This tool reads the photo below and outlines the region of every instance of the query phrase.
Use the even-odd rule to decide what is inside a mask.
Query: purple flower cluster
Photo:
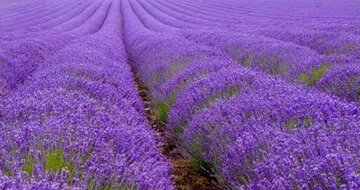
[[[62,11],[52,20],[38,22],[40,30],[33,30],[23,37],[15,35],[13,39],[4,39],[4,55],[1,64],[8,67],[1,67],[2,76],[5,80],[1,85],[9,90],[4,94],[0,102],[0,181],[0,189],[165,189],[174,189],[169,163],[159,150],[156,136],[145,117],[143,111],[143,106],[135,86],[122,39],[122,16],[120,10],[120,1],[81,1],[80,5],[88,7],[80,13],[78,9],[70,9],[78,16],[62,22]],[[45,6],[42,12],[37,13],[45,17],[52,8],[66,10],[66,6],[75,6],[73,1],[48,3],[23,7],[30,10]],[[16,84],[16,88],[7,88],[9,83]],[[40,28],[45,25],[43,22],[50,23],[48,27]],[[28,46],[20,45],[27,42]],[[22,21],[26,23],[25,16]],[[60,24],[52,23],[56,21]]]
[[[134,68],[150,90],[154,108],[160,120],[166,122],[166,134],[181,148],[182,154],[192,160],[194,167],[212,174],[224,188],[235,189],[356,189],[360,188],[359,160],[360,114],[358,105],[346,101],[358,101],[359,83],[357,76],[358,50],[359,45],[355,20],[359,17],[352,8],[339,8],[337,14],[330,16],[330,3],[294,2],[293,6],[281,0],[275,2],[253,1],[229,1],[222,3],[215,1],[174,1],[139,0],[122,2],[122,8],[125,18],[125,43]],[[358,6],[354,0],[347,3]],[[223,28],[227,25],[231,25],[228,30]],[[346,23],[338,24],[345,18]],[[327,32],[327,27],[335,29]],[[270,22],[274,27],[267,27]],[[263,9],[267,6],[274,9]],[[328,24],[315,24],[323,22]],[[293,11],[282,11],[288,9]]]

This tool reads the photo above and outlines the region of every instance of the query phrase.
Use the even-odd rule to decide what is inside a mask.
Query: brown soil
[[[136,74],[134,74],[136,85],[140,95],[144,102],[145,110],[148,119],[152,127],[157,133],[161,142],[159,146],[163,153],[169,160],[172,165],[172,170],[176,187],[176,189],[181,190],[216,190],[220,189],[208,176],[201,174],[193,169],[190,163],[190,161],[182,157],[178,152],[176,147],[165,138],[164,133],[164,124],[160,123],[157,119],[155,114],[151,108],[151,101],[148,90]]]

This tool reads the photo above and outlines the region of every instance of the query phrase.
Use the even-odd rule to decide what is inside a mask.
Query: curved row
[[[140,98],[137,94],[130,67],[126,62],[127,59],[121,37],[122,33],[121,28],[120,1],[107,1],[107,8],[98,10],[107,15],[98,32],[88,36],[84,36],[72,42],[45,61],[19,89],[14,91],[0,102],[1,147],[0,158],[0,188],[23,189],[163,189],[173,189],[169,163],[159,151],[155,135],[143,114],[143,107]]]
[[[44,35],[40,37],[11,41],[2,42],[1,57],[1,63],[3,66],[0,70],[1,74],[0,75],[3,81],[1,94],[4,95],[10,90],[17,88],[18,85],[23,83],[30,74],[48,57],[76,38],[95,33],[101,28],[107,15],[110,5],[110,1],[106,1],[96,11],[96,12],[83,23],[77,22],[74,20],[78,26],[67,32],[54,35]]]
[[[75,2],[71,2],[60,4],[55,4],[50,7],[44,6],[45,9],[42,11],[40,10],[36,12],[31,14],[25,13],[21,14],[23,18],[20,18],[6,17],[10,20],[6,21],[7,20],[3,21],[4,27],[1,28],[1,32],[10,32],[18,30],[25,30],[30,28],[35,25],[40,24],[42,24],[48,22],[57,17],[63,15],[61,14],[67,13],[64,11],[68,11],[72,10],[70,9],[85,3],[80,1],[80,2],[73,3]]]
[[[279,75],[291,82],[295,81],[304,83],[310,86],[314,86],[321,91],[325,91],[338,96],[349,101],[359,101],[358,90],[360,85],[358,81],[353,80],[349,77],[343,82],[331,77],[335,71],[337,74],[341,67],[348,68],[347,64],[351,64],[356,65],[359,54],[359,43],[358,36],[339,31],[331,32],[315,29],[303,29],[293,24],[285,24],[280,27],[268,27],[262,28],[258,26],[253,27],[247,25],[241,29],[244,32],[238,32],[234,27],[231,32],[224,30],[203,31],[185,30],[181,36],[185,35],[188,40],[194,41],[200,44],[211,46],[216,46],[232,56],[234,60],[248,67],[264,71],[273,75]],[[135,10],[148,28],[155,31],[161,30],[166,31],[175,31],[180,29],[189,28],[181,22],[181,17],[174,16],[175,20],[171,21],[166,21],[166,15],[159,14],[156,12],[164,12],[169,16],[176,11],[176,9],[166,10],[158,4],[157,8],[153,5],[154,8],[141,11],[140,7]],[[329,84],[333,84],[334,88],[324,87],[324,85],[316,84],[321,80]],[[161,27],[157,26],[156,22],[163,23]],[[347,86],[346,88],[335,88],[342,85]],[[197,30],[202,28],[203,25],[199,24]],[[265,38],[261,36],[266,36],[273,39]],[[355,76],[359,76],[359,74],[352,73]]]
[[[232,56],[217,47],[235,40],[234,44],[241,46],[246,42],[242,51],[252,48],[256,36],[252,38],[250,34],[238,34],[214,40],[204,32],[184,31],[187,37],[198,34],[199,41],[208,43],[196,43],[166,29],[164,33],[152,32],[162,30],[150,22],[151,18],[143,11],[132,11],[130,1],[123,1],[123,10],[125,16],[125,41],[134,67],[150,90],[158,118],[166,123],[166,132],[193,162],[194,166],[213,174],[222,186],[232,189],[294,189],[299,188],[306,189],[359,188],[360,183],[359,168],[359,109],[356,105],[344,102],[334,97],[294,84],[290,84],[261,72],[245,68],[234,61]],[[269,44],[278,45],[272,51],[278,55],[291,57],[291,53],[297,56],[303,54],[300,58],[305,61],[297,66],[306,72],[315,65],[321,66],[322,57],[311,49],[267,38],[252,50],[261,56],[265,51],[257,52]],[[272,58],[270,53],[264,60]],[[296,66],[296,60],[289,66]],[[287,77],[294,77],[291,72]]]
[[[33,38],[40,37],[46,35],[46,36],[53,35],[58,35],[65,32],[68,32],[75,28],[80,26],[84,23],[96,13],[96,11],[101,5],[104,1],[95,1],[87,5],[81,7],[73,8],[71,12],[67,11],[67,14],[57,17],[57,19],[52,19],[51,21],[43,23],[40,25],[35,25],[34,29],[29,29],[25,27],[25,29],[21,31],[16,31],[4,33],[2,37],[3,40],[10,41],[28,38]]]

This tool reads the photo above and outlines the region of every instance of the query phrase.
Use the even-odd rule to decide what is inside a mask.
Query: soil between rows
[[[144,107],[147,119],[148,119],[151,126],[156,132],[160,142],[158,147],[167,158],[172,166],[172,172],[174,176],[174,180],[175,184],[177,190],[219,190],[220,188],[207,176],[200,173],[196,171],[192,168],[190,160],[184,158],[178,153],[177,148],[174,144],[167,140],[164,133],[164,129],[165,125],[159,122],[154,112],[151,107],[151,99],[148,90],[141,80],[133,70],[134,79],[138,92],[144,103]]]

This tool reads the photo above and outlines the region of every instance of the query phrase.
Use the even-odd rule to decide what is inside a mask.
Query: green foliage
[[[70,179],[72,179],[75,175],[75,168],[74,164],[72,164],[69,162],[65,162],[64,167],[65,169],[69,171],[70,175]]]
[[[300,119],[294,118],[290,118],[285,121],[285,125],[287,129],[291,130],[297,127],[298,126],[303,126],[307,128],[308,128],[312,125],[313,121],[313,119],[311,118]]]
[[[229,98],[238,93],[241,89],[241,87],[239,86],[234,86],[236,87],[232,87],[227,90],[225,94],[225,97],[228,98]]]
[[[207,173],[208,172],[212,173],[216,173],[216,169],[214,165],[213,164],[208,162],[204,159],[202,155],[203,151],[202,145],[201,145],[198,137],[197,137],[193,140],[192,147],[192,151],[193,151],[191,156],[192,156],[190,160],[191,167],[195,170],[199,172],[203,172]]]
[[[306,118],[308,119],[304,119],[303,124],[304,122],[305,127],[309,128],[312,124],[313,123],[313,119],[311,118]]]
[[[7,176],[11,177],[14,176],[14,170],[11,168],[5,168],[3,171],[3,173]]]
[[[65,161],[64,151],[61,148],[50,151],[48,154],[45,155],[45,169],[52,172],[58,172],[62,170],[60,169],[65,169],[69,171],[70,175],[70,177],[73,177],[75,174],[75,168],[73,164]]]
[[[286,122],[286,126],[288,129],[292,129],[295,128],[298,122],[297,119],[293,118],[287,120],[286,120],[285,124]]]
[[[31,177],[33,174],[34,166],[36,162],[36,161],[31,155],[27,154],[25,157],[25,162],[23,168],[22,168],[24,172],[29,173],[27,174]]]
[[[329,69],[328,67],[324,65],[325,66],[320,67],[322,68],[316,69],[312,71],[314,83],[315,82],[317,81],[327,73]]]
[[[168,100],[164,102],[161,102],[157,105],[155,115],[156,113],[157,118],[160,122],[165,123],[167,121],[168,113],[169,112],[171,107],[175,100],[175,94],[172,94]]]
[[[192,146],[192,151],[193,151],[191,160],[191,165],[196,171],[200,171],[203,160],[202,155],[201,157],[202,151],[202,147],[196,137],[193,141]]]
[[[192,156],[192,157],[190,161],[191,163],[191,167],[196,171],[200,171],[201,169],[202,162],[202,158],[197,155],[196,155]]]
[[[156,114],[159,121],[164,123],[165,121],[166,123],[168,113],[170,109],[171,106],[168,101],[159,103],[157,109]]]
[[[65,166],[64,153],[62,149],[58,149],[51,151],[46,155],[45,156],[45,169],[51,171],[59,171]]]
[[[330,68],[328,66],[324,65],[323,66],[317,69],[313,69],[311,72],[311,75],[309,75],[305,73],[300,74],[299,79],[301,82],[305,83],[309,86],[314,86],[318,80],[322,77],[328,72]]]
[[[310,78],[309,80],[310,77],[305,73],[301,73],[299,77],[299,80],[302,82],[309,84]]]

